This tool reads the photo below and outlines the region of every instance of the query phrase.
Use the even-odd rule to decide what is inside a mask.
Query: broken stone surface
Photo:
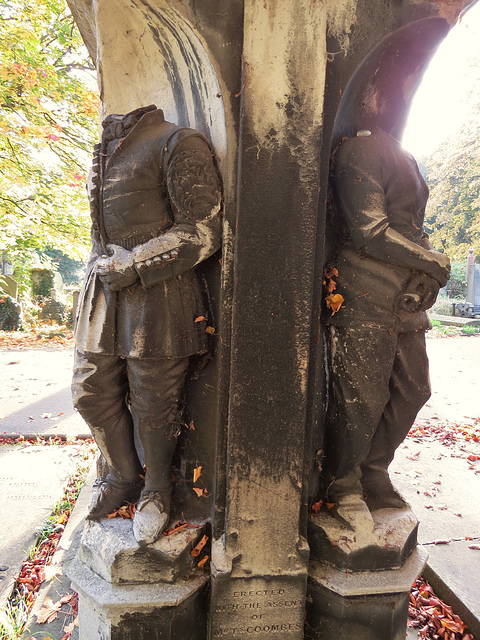
[[[170,535],[163,535],[153,544],[141,546],[135,540],[132,529],[132,520],[115,519],[87,522],[85,527],[80,549],[79,557],[93,572],[108,582],[114,584],[140,584],[171,583],[194,567],[194,559],[191,555],[191,551],[203,534],[203,528],[195,525],[190,525]]]
[[[417,538],[418,521],[410,509],[382,509],[372,512],[374,527],[373,532],[366,529],[354,531],[343,525],[336,519],[327,513],[320,512],[309,521],[309,538],[311,549],[311,558],[317,561],[323,561],[340,569],[351,571],[375,571],[398,568],[402,566],[416,546]]]

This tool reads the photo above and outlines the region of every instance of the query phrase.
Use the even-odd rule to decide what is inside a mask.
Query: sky
[[[418,158],[425,157],[435,150],[444,139],[454,134],[459,127],[470,114],[472,102],[476,99],[480,100],[480,2],[477,2],[452,29],[440,46],[430,64],[414,99],[403,139],[403,146]]]

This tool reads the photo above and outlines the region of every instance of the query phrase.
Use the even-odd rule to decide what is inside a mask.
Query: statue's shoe
[[[365,500],[371,512],[383,508],[391,508],[402,509],[409,506],[397,490],[396,490],[391,483],[380,486],[370,487],[366,485],[364,486]]]
[[[87,520],[98,520],[117,510],[126,503],[136,503],[139,498],[143,484],[143,480],[133,484],[129,483],[114,483],[111,478],[108,476],[97,478],[94,484],[92,498],[89,508],[89,512],[87,516]]]
[[[157,540],[167,525],[169,518],[169,509],[166,507],[167,499],[169,503],[169,495],[156,491],[149,491],[143,490],[133,520],[133,530],[134,536],[138,543],[142,545],[151,544]]]
[[[343,525],[358,533],[371,533],[374,528],[373,518],[367,505],[361,496],[357,494],[347,494],[338,498],[330,513]]]

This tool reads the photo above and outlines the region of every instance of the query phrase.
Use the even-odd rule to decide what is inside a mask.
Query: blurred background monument
[[[80,596],[80,639],[177,639],[252,638],[396,640],[404,639],[409,588],[426,560],[416,546],[416,520],[409,516],[381,530],[373,554],[358,541],[337,545],[344,532],[326,531],[310,513],[319,496],[319,469],[323,448],[324,379],[321,307],[329,168],[335,132],[353,129],[358,115],[367,111],[372,121],[387,118],[398,136],[402,132],[413,95],[436,48],[470,0],[326,0],[231,0],[200,2],[196,0],[68,1],[97,69],[102,104],[100,118],[150,104],[163,108],[166,120],[200,131],[213,145],[223,183],[224,202],[223,251],[209,258],[199,270],[209,308],[212,359],[196,372],[187,389],[185,425],[175,457],[175,506],[178,518],[191,526],[148,547],[131,546],[117,533],[107,546],[84,544],[71,576]]]

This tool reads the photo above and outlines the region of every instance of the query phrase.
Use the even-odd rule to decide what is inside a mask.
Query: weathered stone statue
[[[181,398],[190,355],[206,351],[205,313],[194,267],[219,248],[221,227],[221,189],[210,146],[205,138],[197,132],[165,121],[161,110],[152,105],[121,115],[112,114],[103,121],[102,143],[96,146],[89,190],[92,218],[92,252],[80,299],[76,328],[76,351],[73,384],[74,403],[89,426],[108,465],[108,475],[97,480],[89,514],[91,520],[101,519],[125,503],[139,500],[133,523],[133,531],[137,542],[147,544],[156,540],[168,522],[172,489],[171,464],[181,426]],[[138,430],[144,453],[145,472],[135,446],[134,427]]]
[[[333,187],[335,202],[336,251],[329,266],[338,269],[336,293],[344,297],[343,306],[328,319],[330,395],[326,427],[326,488],[328,500],[335,503],[334,511],[336,518],[353,529],[373,529],[371,511],[381,508],[401,508],[406,504],[393,487],[387,470],[397,448],[407,434],[418,412],[429,397],[430,390],[424,332],[430,326],[425,310],[432,306],[439,290],[448,280],[450,268],[448,257],[433,250],[423,229],[423,222],[428,189],[412,156],[403,149],[394,137],[379,128],[357,132],[357,136],[343,141],[333,157]]]

